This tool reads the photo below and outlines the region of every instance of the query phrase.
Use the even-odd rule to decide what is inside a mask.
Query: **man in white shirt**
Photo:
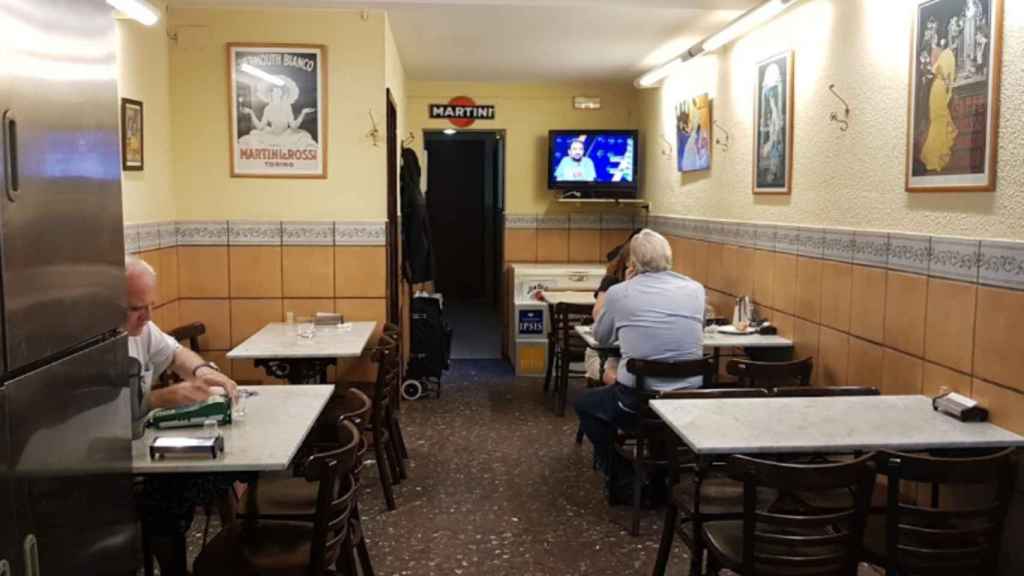
[[[128,334],[129,354],[142,364],[142,393],[144,400],[144,410],[178,407],[204,401],[219,388],[234,399],[237,395],[237,385],[232,379],[222,373],[214,363],[206,361],[194,352],[182,346],[173,338],[163,332],[151,321],[151,311],[155,301],[157,277],[154,270],[148,263],[134,256],[127,256],[126,260],[127,312],[124,328]],[[184,382],[153,390],[153,383],[168,368],[182,378]]]

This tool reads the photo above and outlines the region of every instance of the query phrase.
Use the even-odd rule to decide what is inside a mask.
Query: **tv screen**
[[[582,192],[624,192],[634,196],[637,189],[638,132],[634,130],[554,130],[549,133],[549,155],[548,172],[549,188],[556,190],[570,190]]]

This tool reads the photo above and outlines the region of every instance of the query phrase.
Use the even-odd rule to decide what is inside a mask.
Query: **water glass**
[[[244,389],[239,389],[238,394],[232,405],[232,419],[236,421],[245,419],[247,399],[249,395]]]
[[[218,436],[219,432],[219,427],[218,423],[216,419],[208,419],[203,422],[203,436],[209,438],[214,438]]]
[[[299,324],[297,333],[300,338],[310,339],[315,336],[315,325],[311,322],[304,322]]]

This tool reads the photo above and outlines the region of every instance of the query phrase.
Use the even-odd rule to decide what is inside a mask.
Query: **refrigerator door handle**
[[[4,192],[10,202],[15,202],[17,193],[19,189],[18,159],[17,152],[17,121],[13,110],[6,110],[3,115],[2,123],[4,158]]]
[[[25,576],[40,576],[38,545],[37,539],[34,534],[30,534],[25,537],[23,546],[24,550],[25,564]]]

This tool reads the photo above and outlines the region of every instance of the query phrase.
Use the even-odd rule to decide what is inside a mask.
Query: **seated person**
[[[594,326],[594,336],[601,345],[619,344],[622,359],[618,370],[609,367],[605,375],[607,386],[587,391],[575,404],[583,432],[592,441],[598,466],[607,474],[612,471],[621,482],[609,488],[616,499],[627,499],[632,480],[632,467],[612,448],[617,429],[630,427],[646,402],[645,396],[636,391],[636,378],[624,368],[630,358],[666,361],[696,360],[703,356],[703,320],[705,305],[705,291],[702,285],[671,270],[672,254],[668,241],[656,232],[646,229],[636,234],[630,242],[626,280],[608,289]],[[645,379],[645,385],[649,391],[663,391],[702,386],[702,377],[680,380]]]
[[[232,379],[221,373],[215,364],[208,362],[160,330],[151,320],[151,309],[155,300],[156,274],[150,265],[135,256],[127,256],[126,261],[126,296],[127,312],[123,329],[128,333],[129,355],[138,360],[142,367],[141,381],[144,411],[161,408],[172,408],[204,401],[219,388],[233,398],[237,397],[237,385]],[[215,499],[222,508],[221,515],[233,519],[233,509],[224,509],[233,503],[233,496],[223,498],[237,478],[230,475],[210,475],[173,474],[164,476],[149,476],[145,479],[141,506],[145,528],[153,536],[153,551],[159,561],[162,575],[185,575],[185,534],[192,523],[194,508]],[[168,368],[182,378],[183,382],[160,388],[153,388],[153,383]]]
[[[592,315],[595,320],[603,307],[606,294],[609,288],[625,280],[625,274],[629,259],[629,242],[640,230],[636,229],[624,243],[611,250],[606,257],[608,262],[605,275],[602,279],[598,289],[594,293],[595,303]],[[587,348],[585,362],[588,387],[602,380],[600,355],[593,348]],[[605,367],[612,367],[617,366],[618,358],[606,358]]]
[[[567,155],[562,158],[555,172],[555,180],[561,182],[591,182],[595,181],[597,176],[595,166],[592,160],[585,156],[585,149],[583,141],[578,139],[573,139],[570,145]]]

